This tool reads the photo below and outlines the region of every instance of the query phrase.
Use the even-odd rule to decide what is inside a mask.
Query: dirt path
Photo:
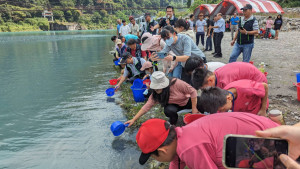
[[[300,72],[300,32],[280,32],[279,36],[279,40],[268,39],[268,40],[259,39],[255,39],[255,46],[253,50],[251,61],[253,61],[255,66],[258,67],[261,62],[264,62],[266,66],[265,70],[268,72],[269,91],[269,95],[270,103],[269,110],[276,109],[281,110],[285,115],[285,120],[287,124],[294,124],[300,121],[300,103],[297,99],[297,88],[292,84],[297,81],[295,74]],[[226,32],[222,41],[222,48],[223,58],[216,58],[212,57],[212,52],[205,52],[208,61],[219,61],[224,63],[228,63],[232,48],[230,44],[231,40],[231,34]],[[241,54],[237,61],[242,61],[242,56]]]

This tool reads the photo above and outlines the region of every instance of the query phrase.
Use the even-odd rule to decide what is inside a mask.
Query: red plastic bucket
[[[297,83],[296,87],[297,85],[297,100],[300,101],[300,83]]]
[[[118,81],[117,79],[113,79],[109,80],[110,85],[116,85]]]
[[[184,114],[184,119],[183,120],[185,124],[188,124],[202,117],[207,116],[203,114],[186,114],[185,116]]]
[[[294,84],[296,83],[292,83],[297,87],[297,100],[300,101],[300,83]]]
[[[143,85],[144,84],[148,83],[150,86],[151,80],[149,79],[147,79],[143,81]]]

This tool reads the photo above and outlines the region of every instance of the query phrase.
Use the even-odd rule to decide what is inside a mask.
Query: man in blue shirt
[[[159,52],[164,53],[169,53],[170,51],[174,52],[174,56],[170,55],[170,54],[163,59],[166,61],[177,61],[178,65],[173,69],[173,77],[179,78],[179,80],[183,76],[185,76],[184,68],[184,64],[183,63],[190,57],[197,57],[201,58],[206,64],[206,58],[203,52],[198,48],[194,42],[189,36],[182,34],[177,34],[172,26],[166,26],[161,33],[161,37],[166,43],[165,47]],[[184,79],[186,78],[182,79],[187,81],[186,82],[190,81],[190,79]]]
[[[118,22],[117,27],[117,36],[120,36],[120,32],[118,31],[120,31],[120,27],[124,24],[121,23],[121,19],[117,19],[117,24]]]
[[[209,29],[214,28],[215,44],[215,52],[214,57],[216,58],[220,58],[222,57],[221,44],[222,39],[224,35],[225,29],[225,21],[222,17],[222,14],[220,13],[218,13],[216,18],[217,20],[217,21],[214,26],[210,26]]]
[[[230,26],[232,39],[233,41],[234,33],[234,32],[238,31],[239,16],[238,18],[237,13],[234,13],[234,15],[230,20]]]

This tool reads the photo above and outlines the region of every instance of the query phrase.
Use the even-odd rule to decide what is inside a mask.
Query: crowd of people
[[[119,60],[122,75],[119,77],[119,81],[114,90],[119,90],[124,81],[132,83],[137,79],[150,79],[151,83],[146,84],[148,89],[145,95],[147,101],[134,117],[126,122],[130,127],[142,116],[149,111],[154,105],[159,104],[163,109],[165,116],[170,120],[152,119],[148,120],[141,125],[136,137],[136,141],[142,152],[139,160],[140,164],[144,164],[150,156],[160,162],[170,162],[170,168],[207,168],[223,168],[222,159],[223,137],[228,134],[256,135],[260,136],[277,137],[289,140],[292,150],[291,158],[281,154],[280,158],[286,166],[294,166],[298,165],[290,158],[295,160],[300,154],[300,135],[290,131],[300,131],[299,124],[294,126],[280,126],[281,122],[268,118],[268,108],[269,104],[268,95],[268,81],[265,75],[257,68],[249,63],[254,45],[254,38],[259,32],[258,20],[252,15],[252,6],[248,4],[242,8],[243,17],[239,18],[236,13],[230,20],[232,40],[231,44],[233,47],[228,64],[217,62],[208,62],[204,52],[214,50],[213,57],[219,58],[223,57],[221,45],[225,30],[225,21],[221,12],[215,16],[206,16],[200,13],[196,22],[193,14],[187,19],[179,19],[175,17],[174,8],[170,6],[166,7],[166,16],[157,21],[153,20],[148,12],[144,15],[146,23],[141,30],[132,16],[128,17],[131,24],[127,25],[125,20],[118,20],[117,35],[110,38],[115,44],[114,62]],[[178,112],[185,109],[191,109],[192,114],[202,113],[207,115],[189,124],[185,125],[179,124],[179,117]],[[267,24],[268,32],[271,25],[275,24],[275,29],[279,30],[282,24],[281,15],[273,24],[269,18]],[[237,58],[243,52],[243,62],[236,62]],[[157,64],[162,63],[162,70]],[[289,128],[290,130],[283,130]]]

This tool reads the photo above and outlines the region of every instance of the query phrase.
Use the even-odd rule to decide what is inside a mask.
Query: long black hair
[[[169,81],[169,86],[168,86],[165,88],[163,88],[161,93],[159,94],[154,91],[152,94],[154,101],[160,103],[162,107],[164,107],[168,104],[169,100],[170,92],[170,87],[176,83],[177,79],[176,78],[173,78],[169,79],[170,83]],[[174,79],[176,80],[173,80]]]

